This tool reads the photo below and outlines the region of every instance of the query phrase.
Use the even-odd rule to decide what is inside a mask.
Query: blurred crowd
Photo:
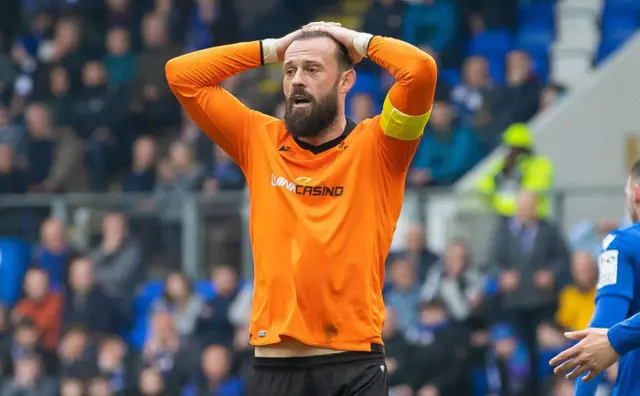
[[[464,238],[453,238],[443,252],[431,252],[424,230],[416,223],[407,228],[405,249],[390,256],[385,297],[389,308],[384,333],[393,396],[505,396],[572,395],[572,383],[551,377],[546,359],[565,345],[561,332],[586,327],[592,313],[596,273],[594,258],[600,239],[619,222],[583,223],[566,235],[549,219],[549,192],[553,185],[553,165],[537,153],[525,122],[563,97],[564,86],[547,81],[546,68],[521,48],[511,48],[490,59],[467,45],[472,38],[495,29],[516,33],[520,20],[517,6],[537,0],[139,0],[4,0],[0,17],[0,194],[101,192],[149,194],[142,206],[161,213],[158,220],[132,218],[121,209],[103,212],[97,237],[82,249],[70,237],[73,230],[51,216],[48,210],[1,209],[0,235],[20,240],[0,240],[2,279],[0,287],[0,396],[205,395],[244,396],[253,353],[246,340],[252,292],[250,280],[243,280],[236,257],[205,265],[206,279],[188,279],[181,271],[181,210],[186,193],[243,190],[245,177],[229,157],[206,138],[182,111],[165,83],[164,63],[178,54],[220,44],[280,36],[315,18],[331,19],[366,32],[404,39],[431,53],[441,66],[433,112],[408,176],[409,187],[450,186],[500,144],[509,148],[477,187],[501,218],[480,263]],[[244,73],[225,82],[224,86],[253,108],[281,117],[284,109],[278,68],[266,67]],[[357,122],[377,113],[392,79],[367,61],[357,66],[358,82],[348,98],[348,115]],[[148,280],[149,261],[159,251],[164,268],[162,280]],[[601,387],[605,395],[616,373],[612,369]]]

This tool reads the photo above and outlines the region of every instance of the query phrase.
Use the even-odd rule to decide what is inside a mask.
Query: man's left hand
[[[552,287],[554,282],[554,276],[552,271],[548,270],[540,270],[535,273],[534,278],[534,282],[537,287],[541,289],[548,289]]]
[[[346,28],[337,23],[325,22],[313,22],[306,25],[301,29],[304,31],[323,31],[328,33],[347,48],[349,55],[354,63],[360,62],[363,58],[355,49],[353,44],[354,38],[358,35],[357,31]]]
[[[567,333],[565,335],[568,340],[581,340],[577,344],[559,354],[550,361],[550,365],[557,366],[553,371],[557,374],[566,374],[567,379],[575,379],[588,372],[588,374],[581,380],[585,382],[592,380],[603,371],[611,366],[619,359],[619,355],[615,352],[608,339],[608,329],[596,328],[590,328],[585,330]]]

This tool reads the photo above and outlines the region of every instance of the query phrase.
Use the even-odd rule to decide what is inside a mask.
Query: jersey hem
[[[384,346],[382,340],[373,340],[366,342],[361,346],[355,346],[351,343],[345,343],[337,342],[325,343],[314,341],[306,340],[298,336],[293,335],[289,333],[280,333],[277,338],[267,339],[257,342],[252,337],[250,340],[250,345],[257,347],[273,345],[280,343],[282,341],[281,337],[283,336],[291,338],[307,346],[311,347],[324,348],[339,351],[362,352],[372,352],[371,344],[377,344]]]

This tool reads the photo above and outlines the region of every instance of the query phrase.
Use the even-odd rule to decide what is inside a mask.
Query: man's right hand
[[[297,35],[304,30],[301,28],[282,37],[276,40],[276,51],[279,61],[283,62],[285,52],[292,43]],[[341,24],[332,22],[321,22],[324,24],[334,26],[341,26]]]
[[[502,273],[500,277],[500,287],[501,291],[509,292],[514,290],[518,287],[519,283],[519,275],[516,271],[510,270]]]

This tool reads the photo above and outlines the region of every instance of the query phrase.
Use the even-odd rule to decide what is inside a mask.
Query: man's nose
[[[306,87],[303,70],[299,69],[298,69],[292,79],[292,85],[295,87]]]

